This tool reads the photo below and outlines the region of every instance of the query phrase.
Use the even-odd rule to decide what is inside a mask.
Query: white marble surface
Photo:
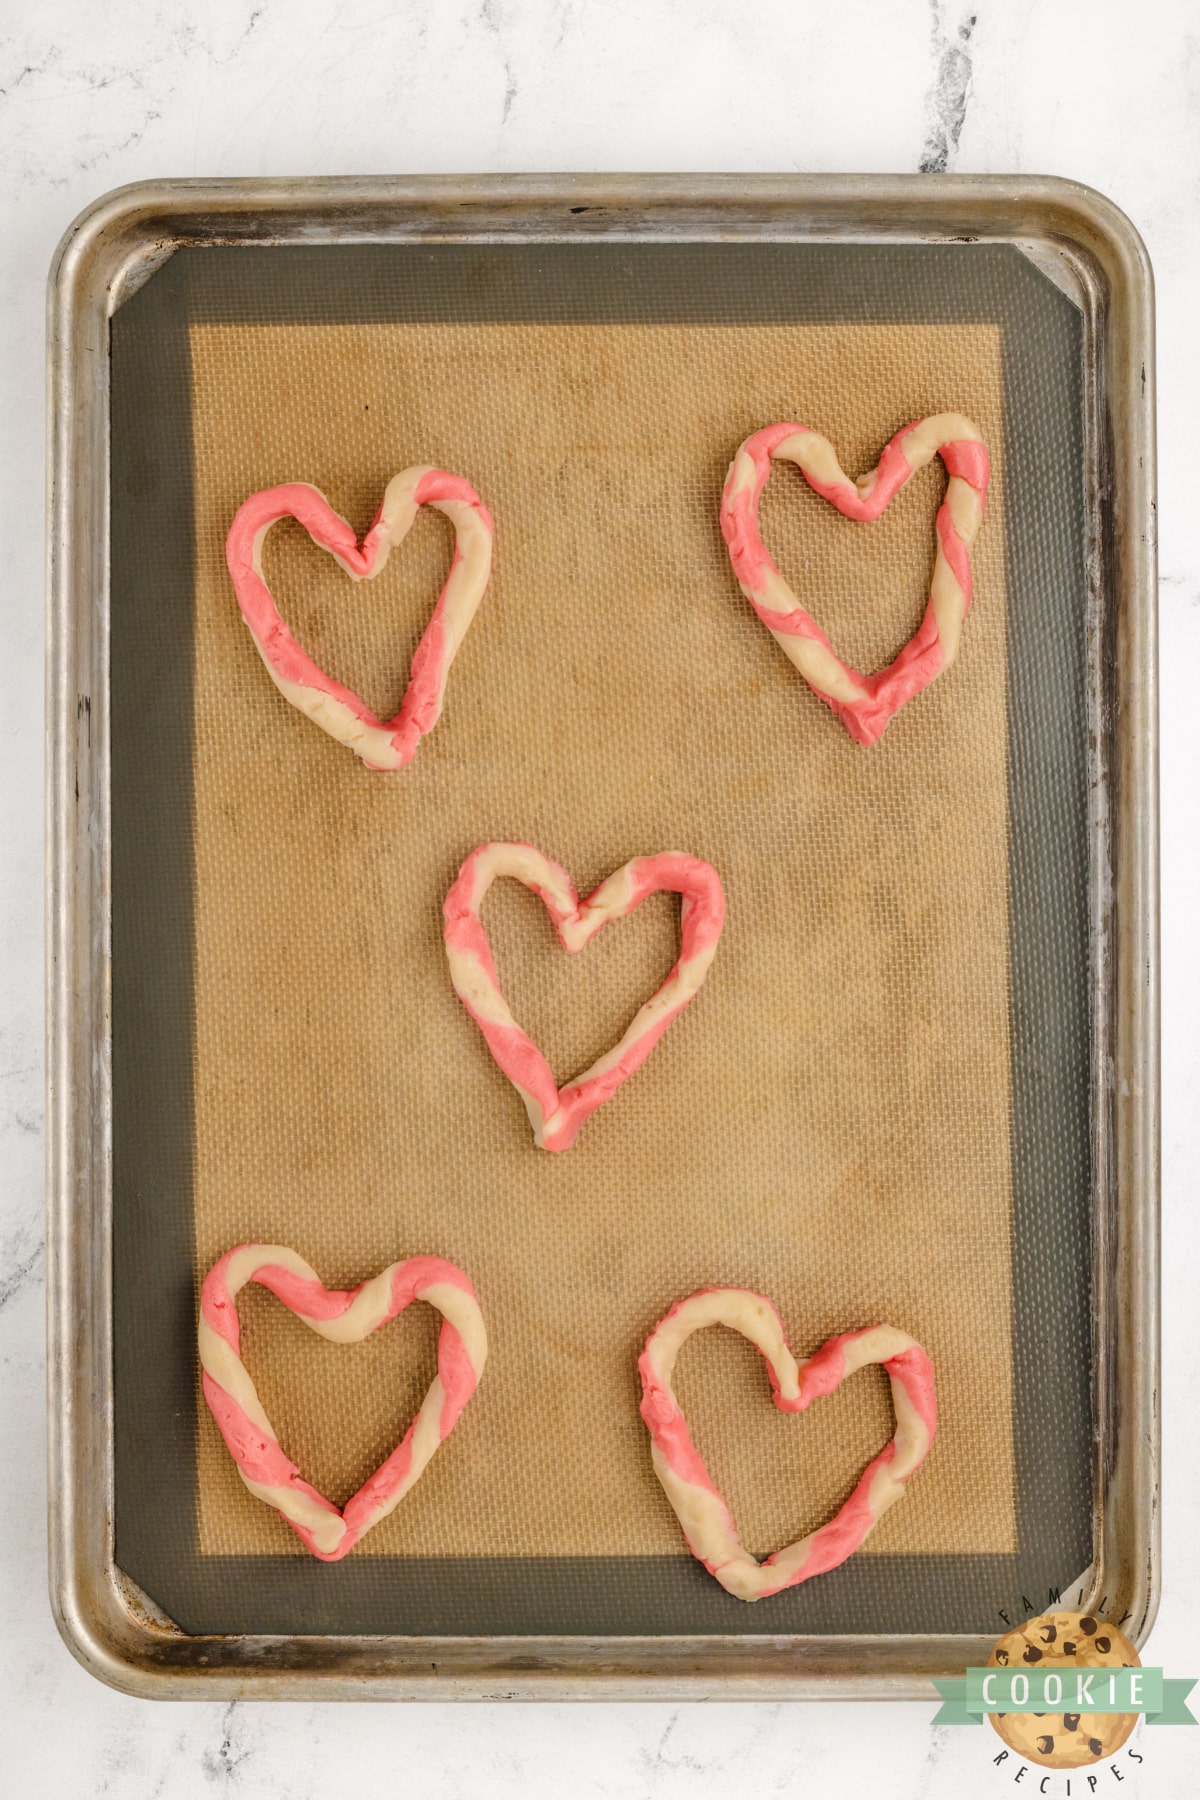
[[[0,1287],[1,1751],[8,1793],[181,1800],[222,1791],[259,1798],[418,1793],[424,1797],[577,1795],[707,1798],[735,1793],[908,1796],[1003,1795],[1014,1784],[985,1757],[975,1732],[929,1729],[930,1706],[441,1707],[148,1705],[102,1689],[75,1665],[55,1636],[45,1596],[42,1362],[42,1019],[43,279],[57,238],[75,213],[104,189],[147,176],[563,169],[992,171],[1053,172],[1091,182],[1123,205],[1146,237],[1159,277],[1164,837],[1165,1595],[1150,1654],[1174,1673],[1200,1673],[1200,1648],[1190,1624],[1200,1596],[1195,1530],[1200,1451],[1190,1396],[1200,1240],[1191,1182],[1200,1156],[1200,939],[1191,921],[1200,873],[1193,743],[1195,674],[1200,668],[1200,515],[1187,499],[1200,394],[1193,321],[1200,270],[1200,23],[1184,0],[976,0],[861,0],[853,6],[770,0],[736,9],[707,0],[340,0],[106,0],[46,0],[0,14],[0,540],[5,546],[0,652],[0,917]],[[1127,1770],[1124,1793],[1179,1797],[1200,1791],[1200,1732],[1143,1731],[1144,1765]]]

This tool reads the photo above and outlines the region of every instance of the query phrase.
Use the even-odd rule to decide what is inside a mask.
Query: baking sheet
[[[114,321],[114,972],[118,1561],[189,1630],[631,1631],[983,1630],[1016,1584],[1067,1582],[1089,1558],[1087,878],[1078,315],[1013,252],[690,246],[179,254]],[[648,1468],[632,1363],[644,1331],[674,1297],[717,1279],[772,1292],[803,1351],[832,1331],[884,1316],[921,1336],[939,1363],[945,1422],[934,1459],[860,1557],[830,1577],[750,1609],[727,1599],[687,1557]],[[344,1566],[318,1568],[242,1489],[194,1399],[194,1279],[227,1244],[252,1235],[293,1242],[330,1281],[358,1279],[392,1256],[437,1249],[472,1270],[493,1325],[494,1362],[468,1415],[418,1491]],[[855,469],[906,419],[953,406],[975,413],[1000,463],[962,661],[865,756],[809,696],[735,591],[716,529],[716,499],[731,450],[754,425],[793,414],[831,433]],[[706,991],[564,1158],[534,1152],[521,1107],[448,988],[438,938],[440,900],[462,855],[485,836],[531,836],[588,885],[630,854],[670,845],[710,857],[726,880],[731,920]],[[394,468],[427,458],[469,475],[498,515],[497,578],[455,667],[443,725],[395,781],[372,777],[278,700],[239,624],[219,554],[231,509],[254,486],[310,478],[362,529]],[[887,1430],[883,1396],[866,1376],[800,1425],[773,1415],[754,1359],[715,1335],[693,1347],[682,1381],[701,1445],[760,1551],[818,1521]],[[270,1302],[246,1299],[250,1358],[286,1445],[335,1495],[349,1492],[401,1422],[431,1340],[409,1325],[333,1358]],[[937,474],[915,480],[879,528],[851,527],[780,470],[763,504],[766,535],[847,654],[869,665],[893,653],[923,605]],[[531,901],[495,896],[499,965],[520,1013],[565,1075],[611,1038],[672,956],[670,906],[659,902],[567,963]],[[288,526],[270,558],[288,614],[320,657],[382,707],[394,699],[447,549],[437,521],[425,518],[381,581],[352,589]]]

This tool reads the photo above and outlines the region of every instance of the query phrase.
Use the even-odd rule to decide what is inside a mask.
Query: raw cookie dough
[[[445,944],[454,988],[482,1031],[492,1055],[524,1100],[538,1146],[551,1151],[570,1149],[583,1122],[641,1065],[665,1030],[699,990],[716,950],[724,919],[724,896],[716,871],[706,862],[677,852],[635,858],[611,875],[581,904],[567,872],[528,844],[491,843],[481,846],[466,859],[444,902]],[[514,877],[543,899],[565,949],[577,952],[610,920],[626,916],[655,891],[673,891],[682,894],[680,956],[663,985],[640,1009],[618,1044],[560,1092],[545,1058],[513,1018],[501,992],[479,909],[493,881],[502,876]]]
[[[766,1597],[836,1567],[856,1551],[883,1513],[903,1495],[906,1483],[924,1460],[937,1429],[933,1366],[921,1347],[901,1331],[885,1324],[831,1338],[812,1357],[797,1364],[788,1348],[779,1314],[767,1298],[741,1288],[705,1289],[676,1304],[652,1331],[638,1364],[643,1390],[640,1412],[651,1434],[652,1464],[695,1555],[730,1593],[748,1602]],[[737,1331],[754,1344],[767,1362],[775,1403],[782,1411],[801,1412],[814,1400],[834,1392],[844,1377],[869,1364],[882,1364],[889,1374],[896,1424],[895,1436],[862,1473],[852,1494],[831,1522],[759,1563],[741,1546],[733,1520],[694,1444],[671,1385],[678,1353],[691,1333],[719,1323]]]
[[[392,1265],[350,1292],[327,1290],[308,1263],[293,1250],[279,1245],[243,1244],[225,1254],[207,1274],[202,1289],[197,1339],[205,1398],[248,1490],[280,1512],[315,1556],[329,1562],[341,1560],[362,1536],[395,1508],[419,1478],[438,1447],[453,1428],[482,1375],[487,1349],[484,1324],[472,1283],[460,1269],[439,1257],[419,1256]],[[401,1443],[341,1511],[306,1482],[281,1447],[241,1358],[237,1295],[250,1280],[268,1288],[311,1329],[335,1343],[357,1343],[419,1299],[432,1305],[444,1316],[438,1344],[438,1372]]]
[[[294,482],[253,494],[239,508],[227,538],[226,557],[240,609],[272,679],[286,699],[375,770],[394,770],[407,764],[440,717],[448,671],[489,583],[494,523],[476,492],[465,479],[433,467],[418,465],[391,479],[375,520],[359,549],[353,528],[333,510],[315,486]],[[355,693],[332,680],[299,647],[279,613],[262,573],[262,547],[270,527],[284,517],[294,517],[354,580],[370,579],[384,567],[390,550],[402,542],[422,505],[430,505],[452,519],[457,541],[450,572],[412,662],[408,687],[397,716],[381,722]]]
[[[797,422],[768,425],[745,440],[730,467],[721,502],[721,527],[741,590],[817,695],[829,705],[858,743],[868,746],[878,741],[893,715],[954,661],[972,594],[970,551],[982,520],[990,472],[989,454],[976,426],[964,416],[950,413],[921,420],[900,430],[887,445],[875,469],[854,481],[846,476],[828,439]],[[816,622],[802,606],[763,544],[758,525],[759,501],[774,459],[796,462],[811,487],[851,520],[876,521],[913,473],[926,465],[939,454],[949,474],[945,497],[936,517],[937,549],[929,601],[919,628],[890,666],[874,676],[864,676],[841,660]]]

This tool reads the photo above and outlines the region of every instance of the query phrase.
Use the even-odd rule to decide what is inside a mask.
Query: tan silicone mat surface
[[[247,1238],[292,1244],[330,1284],[352,1285],[394,1258],[432,1251],[459,1261],[478,1285],[492,1353],[480,1392],[417,1489],[363,1544],[369,1555],[672,1554],[683,1540],[650,1469],[634,1362],[647,1331],[671,1302],[702,1284],[743,1283],[775,1298],[799,1355],[831,1333],[884,1319],[914,1333],[936,1362],[943,1422],[930,1462],[864,1552],[1006,1552],[1014,1550],[1004,489],[999,329],[992,326],[193,325],[195,593],[195,1273]],[[972,415],[989,441],[995,474],[976,558],[976,595],[959,662],[864,752],[812,696],[737,591],[716,524],[721,481],[737,442],[758,425],[795,416],[831,435],[852,474],[869,466],[900,424],[948,408]],[[641,1070],[558,1157],[535,1150],[523,1108],[451,989],[441,945],[441,901],[464,855],[487,838],[528,838],[569,868],[582,894],[630,855],[677,848],[709,859],[726,885],[728,923],[706,986]],[[469,477],[497,519],[495,577],[451,674],[443,720],[405,772],[375,775],[289,707],[272,687],[237,611],[222,552],[232,512],[254,488],[308,479],[363,532],[392,473],[427,460]],[[884,1377],[866,1372],[799,1421],[777,1414],[756,1353],[716,1331],[686,1349],[679,1385],[697,1440],[755,1552],[771,1550],[827,1517],[890,1429]],[[433,1367],[433,1321],[422,1308],[353,1350],[324,1345],[264,1293],[243,1297],[246,1358],[286,1450],[332,1499],[345,1499],[397,1440]],[[792,583],[850,661],[871,669],[894,655],[924,609],[941,464],[914,479],[874,527],[845,522],[783,466],[763,497],[764,534]],[[678,909],[660,897],[568,959],[535,898],[505,883],[484,909],[509,1001],[563,1080],[612,1042],[673,960]],[[449,557],[450,527],[427,510],[379,579],[354,585],[290,522],[271,533],[265,564],[282,611],[316,659],[383,713],[394,710]],[[305,1553],[288,1527],[246,1493],[203,1405],[199,1409],[200,1546],[207,1555]]]

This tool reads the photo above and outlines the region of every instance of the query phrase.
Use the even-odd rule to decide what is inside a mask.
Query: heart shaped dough
[[[971,548],[982,520],[990,471],[989,453],[974,423],[959,414],[941,414],[902,428],[887,445],[875,470],[853,482],[844,474],[830,441],[803,424],[779,422],[747,437],[730,467],[721,502],[721,528],[741,590],[819,698],[827,703],[859,744],[877,743],[893,715],[954,661],[972,594]],[[802,606],[763,544],[758,525],[759,501],[774,459],[796,462],[811,487],[851,520],[876,521],[912,474],[940,454],[948,473],[947,493],[936,517],[937,548],[929,602],[917,631],[890,666],[874,676],[864,676],[841,660],[813,618]]]
[[[350,1292],[327,1290],[308,1263],[293,1250],[279,1245],[244,1244],[228,1252],[211,1268],[202,1286],[197,1342],[205,1397],[245,1485],[255,1496],[278,1510],[316,1557],[329,1562],[341,1560],[361,1537],[394,1509],[419,1478],[442,1440],[450,1434],[482,1375],[487,1348],[484,1324],[472,1283],[457,1266],[434,1256],[419,1256],[392,1265]],[[302,1321],[333,1343],[357,1343],[420,1299],[434,1306],[443,1316],[438,1346],[438,1372],[401,1443],[341,1510],[306,1482],[282,1449],[241,1358],[237,1295],[251,1280],[269,1289]]]
[[[567,872],[529,844],[489,843],[478,848],[465,861],[444,902],[445,942],[453,986],[482,1031],[493,1057],[524,1099],[538,1146],[554,1152],[571,1148],[583,1122],[641,1065],[665,1030],[699,990],[716,950],[724,919],[724,895],[717,873],[707,862],[675,852],[633,859],[606,879],[582,904]],[[542,897],[565,949],[578,952],[608,921],[626,916],[653,892],[674,891],[682,895],[680,956],[664,983],[639,1011],[618,1044],[560,1092],[544,1056],[515,1021],[501,993],[479,909],[495,878],[511,876]]]
[[[932,1444],[937,1422],[932,1363],[918,1344],[899,1330],[885,1324],[831,1338],[812,1357],[798,1364],[789,1351],[778,1312],[767,1298],[737,1287],[702,1290],[675,1305],[650,1335],[638,1364],[643,1390],[640,1412],[651,1433],[653,1466],[695,1555],[733,1596],[750,1601],[766,1597],[836,1567],[856,1551],[876,1522],[899,1498]],[[815,1399],[834,1392],[844,1377],[873,1362],[884,1365],[889,1375],[896,1423],[895,1436],[862,1473],[852,1494],[831,1522],[759,1563],[742,1547],[732,1518],[692,1440],[672,1386],[677,1355],[692,1332],[719,1323],[737,1331],[754,1344],[767,1362],[775,1403],[782,1411],[801,1412]]]
[[[241,612],[273,681],[287,700],[375,770],[392,770],[405,766],[440,716],[449,668],[478,607],[490,577],[493,520],[474,489],[463,478],[426,465],[405,470],[390,481],[375,520],[359,548],[353,528],[331,508],[322,494],[308,483],[290,483],[253,494],[239,508],[227,538],[226,557]],[[355,693],[334,681],[311,660],[290,633],[262,576],[262,547],[270,527],[284,517],[294,517],[354,580],[369,579],[382,571],[390,550],[404,541],[420,506],[428,504],[448,516],[455,526],[456,544],[449,576],[413,658],[408,686],[399,712],[390,721],[381,722]]]

